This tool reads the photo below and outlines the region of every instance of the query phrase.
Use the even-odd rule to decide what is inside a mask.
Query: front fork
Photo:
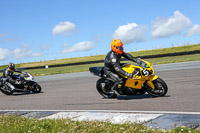
[[[155,84],[154,86],[153,81],[157,79],[159,77],[156,75],[150,75],[152,76],[148,79],[147,83],[152,87],[150,88],[155,89]]]

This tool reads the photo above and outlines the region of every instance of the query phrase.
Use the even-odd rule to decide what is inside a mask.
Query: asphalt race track
[[[193,62],[177,63],[153,66],[156,74],[164,80],[167,83],[169,91],[165,97],[160,97],[154,98],[147,94],[131,96],[119,96],[114,99],[106,99],[101,97],[96,90],[96,85],[97,77],[88,72],[73,73],[44,76],[35,77],[35,80],[43,87],[42,93],[37,94],[21,93],[16,93],[10,96],[7,96],[0,92],[0,114],[13,114],[28,117],[32,117],[40,119],[56,119],[60,118],[63,119],[68,118],[79,121],[86,120],[109,121],[113,123],[143,123],[150,128],[169,129],[174,128],[174,124],[179,127],[186,125],[190,128],[199,128],[200,122],[200,102],[199,98],[200,92],[200,61],[195,61]]]
[[[169,89],[167,95],[163,97],[154,98],[147,94],[142,95],[130,96],[119,96],[114,99],[106,99],[101,97],[96,90],[96,82],[99,77],[95,76],[88,72],[75,73],[54,75],[48,76],[39,77],[35,77],[36,79],[42,87],[42,93],[37,94],[21,93],[16,93],[10,96],[7,96],[0,92],[0,110],[97,110],[140,111],[162,111],[185,112],[200,112],[200,102],[199,98],[200,94],[200,63],[198,60],[197,62],[177,63],[164,65],[160,65],[154,66],[155,72],[158,76],[162,78],[167,84]]]

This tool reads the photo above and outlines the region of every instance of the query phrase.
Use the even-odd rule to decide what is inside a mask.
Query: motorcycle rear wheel
[[[156,97],[160,97],[165,96],[168,90],[167,84],[160,78],[159,78],[155,80],[154,79],[153,83],[155,87],[155,89],[152,89],[149,84],[146,84],[146,91],[152,96]]]
[[[115,98],[118,96],[116,94],[112,92],[110,88],[112,88],[108,85],[107,85],[105,81],[107,81],[103,78],[101,78],[97,81],[96,86],[96,88],[99,94],[105,98]]]
[[[6,95],[12,95],[13,93],[13,92],[10,87],[5,84],[1,86],[1,92],[5,94]]]

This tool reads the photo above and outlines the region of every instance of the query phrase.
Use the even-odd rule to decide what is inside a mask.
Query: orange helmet
[[[111,43],[111,49],[115,52],[119,54],[122,54],[123,52],[123,45],[122,41],[118,39],[114,39]]]

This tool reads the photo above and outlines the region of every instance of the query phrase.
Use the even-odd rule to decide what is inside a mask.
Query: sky
[[[68,58],[89,56],[107,54],[110,50],[110,44],[113,39],[121,39],[124,44],[124,52],[130,52],[179,46],[200,43],[200,12],[199,8],[200,2],[199,0],[0,0],[0,65],[5,65],[10,62],[17,63],[37,62],[51,60]]]

